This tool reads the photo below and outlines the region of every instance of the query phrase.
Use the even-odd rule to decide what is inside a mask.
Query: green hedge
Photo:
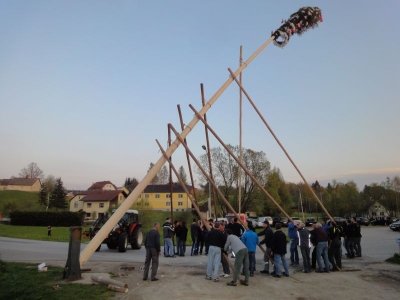
[[[56,226],[61,226],[65,227],[72,226],[82,226],[83,222],[83,217],[82,213],[72,212],[31,212],[15,211],[10,213],[11,225],[37,226],[49,226],[47,225]]]

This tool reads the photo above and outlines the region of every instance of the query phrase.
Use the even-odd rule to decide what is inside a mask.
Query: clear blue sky
[[[327,182],[335,179],[342,182],[353,179],[360,185],[382,181],[388,176],[400,175],[400,106],[399,95],[400,77],[398,16],[400,1],[247,1],[225,0],[185,1],[4,1],[0,2],[0,179],[15,175],[31,162],[36,162],[45,174],[62,178],[67,188],[88,188],[94,181],[107,180],[121,186],[126,177],[143,178],[150,163],[158,160],[160,154],[154,140],[167,141],[167,123],[179,124],[176,105],[181,104],[186,123],[193,119],[188,103],[200,107],[200,83],[204,83],[207,99],[228,78],[227,68],[237,69],[239,48],[243,44],[245,59],[287,18],[302,6],[318,6],[323,10],[324,22],[317,28],[292,38],[285,48],[281,49],[271,45],[244,73],[244,85],[309,181]],[[247,102],[244,109],[244,147],[265,152],[272,165],[280,168],[286,181],[299,182],[299,178]],[[227,143],[238,144],[238,88],[233,84],[208,113],[210,123]],[[198,155],[203,154],[204,128],[199,125],[188,137],[190,147]],[[185,163],[181,148],[173,159],[178,166]]]

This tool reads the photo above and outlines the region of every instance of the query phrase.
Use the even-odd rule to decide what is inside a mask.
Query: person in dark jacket
[[[177,228],[176,233],[178,249],[178,255],[180,256],[184,256],[186,251],[186,243],[188,230],[186,226],[186,222],[184,221],[178,223],[179,225],[179,231]]]
[[[190,230],[192,242],[191,252],[191,256],[196,255],[198,255],[199,245],[199,232],[200,232],[198,223],[196,219],[193,219],[193,221],[190,227]]]
[[[198,223],[199,227],[198,228],[199,232],[198,233],[199,254],[201,255],[203,254],[203,250],[205,243],[205,239],[207,235],[207,230],[203,223],[199,219]]]
[[[300,248],[302,256],[303,264],[303,273],[307,273],[311,272],[310,251],[311,246],[310,237],[311,236],[309,231],[305,228],[305,224],[303,222],[299,222],[297,225],[298,244]]]
[[[315,230],[314,228],[317,245],[316,256],[318,267],[317,273],[318,272],[325,272],[329,273],[330,271],[328,255],[328,234],[322,229],[322,225],[320,223],[316,223]],[[324,263],[323,265],[322,260],[323,258]]]
[[[310,241],[313,246],[313,248],[311,256],[311,268],[315,270],[316,268],[316,256],[317,242],[315,232],[316,234],[315,227],[316,229],[316,224],[315,222],[312,226],[313,230],[310,233]]]
[[[244,232],[245,230],[245,229],[241,223],[239,221],[237,217],[236,218],[235,216],[234,221],[231,225],[229,229],[230,229],[232,233],[240,238]]]
[[[332,266],[332,270],[334,271],[338,271],[342,268],[341,257],[341,238],[343,235],[343,229],[340,225],[336,224],[332,224],[330,227],[328,232],[329,242],[328,257],[330,262]]]
[[[352,217],[351,221],[353,225],[353,244],[355,255],[356,257],[360,257],[362,256],[361,243],[361,237],[362,237],[361,233],[361,229],[360,224],[357,223],[356,218]]]
[[[171,219],[170,218],[166,218],[166,222],[163,224],[163,228],[164,248],[164,256],[167,257],[173,257],[175,256],[174,251],[173,240],[174,232],[174,228],[171,223]]]
[[[226,237],[223,232],[224,230],[223,225],[220,229],[220,223],[216,222],[213,228],[208,232],[206,241],[209,246],[208,255],[207,268],[207,272],[206,279],[211,280],[215,282],[219,281],[219,267],[221,260],[221,250],[224,246],[226,241]]]
[[[272,258],[271,250],[272,244],[273,232],[267,219],[263,223],[264,230],[258,233],[258,236],[264,236],[264,238],[260,243],[260,245],[265,244],[266,248],[266,250],[264,254],[264,269],[260,271],[260,273],[265,274],[269,274],[269,262]]]
[[[147,233],[144,244],[146,249],[146,254],[145,265],[144,269],[143,280],[147,280],[149,271],[150,263],[152,263],[151,281],[157,281],[156,275],[157,275],[159,257],[160,253],[160,236],[159,232],[160,228],[160,223],[155,223],[152,229]]]
[[[287,252],[287,245],[285,232],[284,234],[281,229],[282,228],[282,224],[280,223],[276,223],[276,230],[274,234],[273,235],[272,241],[272,245],[271,249],[274,256],[274,272],[273,276],[279,278],[281,277],[281,264],[282,262],[285,272],[282,274],[287,277],[289,276],[289,272],[287,263],[285,257],[285,256]]]
[[[299,265],[299,257],[298,250],[297,248],[299,243],[298,239],[297,230],[297,221],[289,221],[288,226],[288,235],[291,241],[290,246],[290,256],[291,266],[294,266]]]

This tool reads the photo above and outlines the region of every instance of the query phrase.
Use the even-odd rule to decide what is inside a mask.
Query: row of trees
[[[387,178],[384,183],[367,185],[363,190],[359,191],[356,184],[352,181],[345,183],[334,181],[325,187],[321,186],[318,181],[314,182],[311,187],[327,209],[332,215],[337,216],[364,215],[375,201],[378,201],[387,208],[392,215],[398,214],[400,207],[400,177],[397,176],[391,179]],[[242,162],[258,181],[289,214],[302,211],[308,214],[321,214],[322,210],[307,187],[304,183],[286,183],[278,167],[273,169],[264,152],[247,149],[242,149]],[[226,150],[219,148],[212,148],[211,152],[214,181],[236,210],[238,208],[238,193],[239,167]],[[276,215],[281,213],[247,174],[243,174],[241,188],[241,211],[253,211],[260,215]],[[207,198],[208,182],[198,169],[199,178],[203,184],[203,198]],[[219,215],[227,213],[226,208],[222,201],[215,195]],[[208,162],[207,155],[203,154],[200,158],[201,166],[208,171]],[[229,146],[230,150],[239,157],[239,146]]]

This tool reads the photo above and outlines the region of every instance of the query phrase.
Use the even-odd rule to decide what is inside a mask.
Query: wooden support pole
[[[209,139],[208,131],[206,127],[205,128],[206,144],[206,148],[208,161],[209,171],[210,177],[214,180],[212,169],[211,154],[211,149]],[[211,185],[209,183],[209,187],[210,191],[209,192],[210,202],[213,202],[214,206],[214,217],[217,218],[217,208],[215,190],[211,189]],[[200,87],[201,89],[201,94],[202,106],[205,106],[205,100],[204,87],[202,83]],[[204,115],[204,119],[207,120],[207,117],[205,113]],[[211,210],[210,212],[210,218],[211,216]]]
[[[107,236],[122,217],[127,210],[133,205],[140,195],[155,176],[167,160],[165,156],[161,156],[151,169],[147,173],[135,188],[109,219],[94,237],[82,251],[80,257],[80,265],[83,266],[93,254],[98,247]],[[203,116],[219,98],[230,85],[233,81],[231,75],[213,95],[203,107],[200,112],[200,115]],[[269,45],[273,42],[273,37],[271,37],[263,42],[257,49],[235,72],[235,76],[239,74]],[[182,139],[186,137],[196,125],[199,120],[195,116],[182,132],[180,136]],[[176,139],[166,151],[167,158],[169,157],[174,153],[181,143],[181,139]]]
[[[194,181],[192,169],[189,155],[186,150],[185,152],[187,160],[188,167],[191,183],[193,190],[193,196],[197,204],[197,200],[196,193],[194,187]],[[180,122],[182,132],[184,129],[184,125],[183,118],[181,110],[180,105],[177,105],[177,106]],[[184,142],[187,146],[187,140],[185,137]]]
[[[255,104],[255,103],[247,92],[244,88],[240,81],[237,78],[230,68],[228,68],[228,70],[232,77],[235,81],[250,103],[262,121],[276,141],[284,153],[298,173],[309,190],[315,199],[319,204],[331,221],[336,224],[335,220],[334,220],[325,207],[322,202],[315,193],[309,185],[306,180],[302,173],[293,160],[287,151],[265,119],[260,111]]]
[[[178,180],[180,184],[184,190],[188,195],[192,202],[193,206],[195,209],[199,217],[203,224],[207,229],[208,231],[211,230],[210,226],[207,220],[202,217],[201,212],[198,205],[196,200],[190,191],[188,190],[186,185],[180,176],[174,165],[169,159],[168,162],[170,166]],[[156,142],[164,156],[166,156],[166,152],[165,151],[157,139]]]

